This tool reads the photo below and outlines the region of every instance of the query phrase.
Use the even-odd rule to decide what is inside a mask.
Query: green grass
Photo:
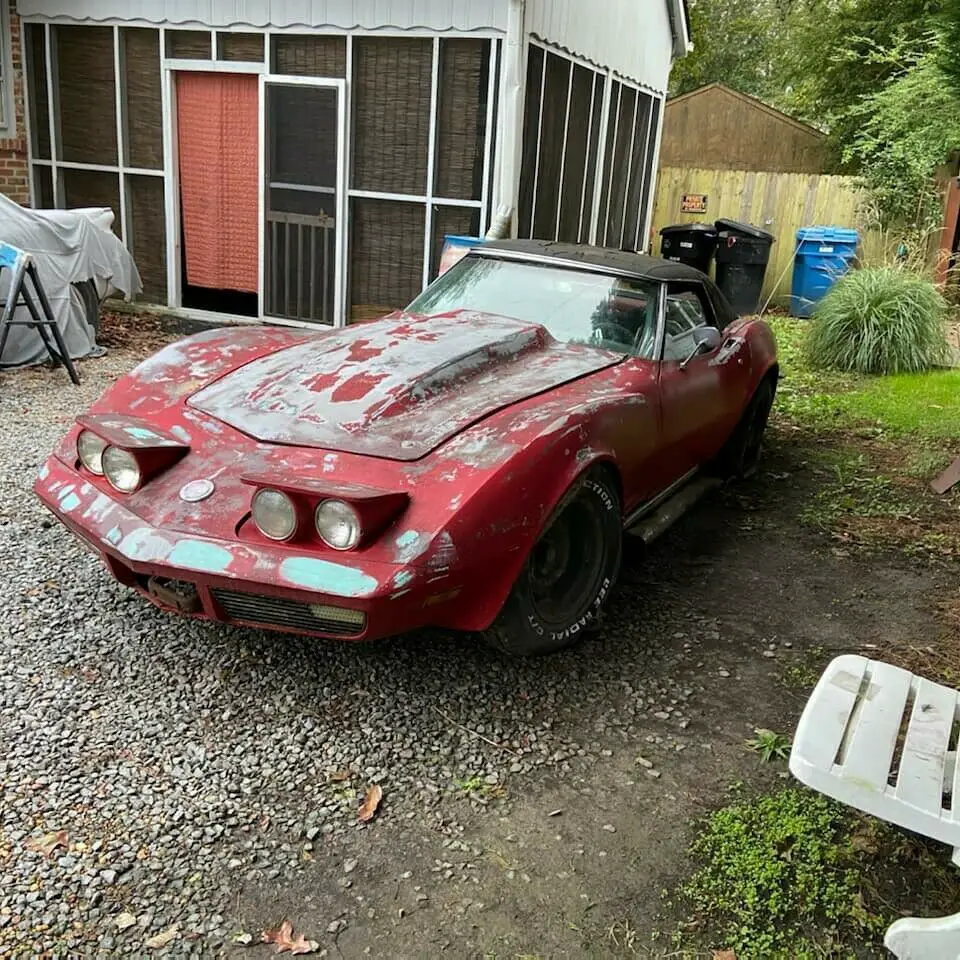
[[[776,793],[726,807],[711,815],[690,850],[702,866],[680,891],[694,912],[694,922],[707,932],[712,946],[734,949],[738,960],[804,960],[829,956],[839,945],[878,941],[886,919],[870,913],[864,905],[853,838],[857,823],[855,814],[822,796],[802,788],[788,788]]]
[[[876,432],[894,437],[910,435],[931,440],[960,440],[960,370],[938,370],[927,373],[875,376],[811,369],[805,360],[805,343],[810,331],[810,321],[773,316],[769,321],[776,334],[783,378],[779,386],[776,410],[795,424],[822,432],[870,427]]]

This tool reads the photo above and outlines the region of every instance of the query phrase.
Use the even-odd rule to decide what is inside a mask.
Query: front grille
[[[366,624],[366,616],[363,611],[322,604],[309,604],[287,599],[225,590],[213,589],[213,596],[227,619],[268,626],[283,627],[346,637],[362,634]]]

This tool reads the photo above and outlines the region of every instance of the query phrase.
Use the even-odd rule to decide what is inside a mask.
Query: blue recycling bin
[[[791,315],[799,317],[809,317],[817,304],[841,275],[846,272],[855,257],[859,241],[858,231],[854,229],[826,226],[803,227],[797,231],[791,294]]]

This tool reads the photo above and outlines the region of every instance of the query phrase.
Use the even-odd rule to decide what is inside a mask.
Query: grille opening
[[[309,604],[282,598],[218,589],[211,592],[226,619],[267,626],[286,627],[336,636],[351,637],[362,634],[366,626],[366,615],[364,611],[325,604]]]

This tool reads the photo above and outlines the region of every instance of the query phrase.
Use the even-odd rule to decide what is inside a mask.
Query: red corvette
[[[596,623],[618,575],[623,530],[663,528],[704,476],[743,476],[755,469],[778,378],[775,340],[764,322],[737,318],[710,279],[689,267],[632,253],[537,241],[503,241],[480,246],[426,289],[406,310],[370,324],[321,332],[272,327],[215,329],[168,346],[111,387],[76,423],[41,470],[34,490],[63,523],[101,556],[115,577],[164,609],[215,620],[352,640],[377,638],[428,625],[484,633],[501,649],[523,655],[560,649]]]

